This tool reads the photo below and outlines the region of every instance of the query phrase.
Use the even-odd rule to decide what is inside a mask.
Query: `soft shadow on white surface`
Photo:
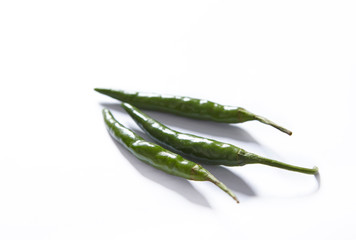
[[[166,125],[168,125],[174,129],[178,128],[187,130],[187,132],[199,132],[212,137],[220,137],[232,139],[244,142],[254,143],[259,145],[258,141],[251,136],[247,131],[240,127],[235,124],[230,124],[213,122],[187,118],[167,113],[163,113],[151,111],[142,111],[146,113],[151,117]],[[106,108],[120,112],[126,113],[120,105],[119,103],[101,103],[102,106]]]
[[[204,169],[205,168],[231,189],[236,192],[246,195],[250,197],[253,197],[258,196],[257,195],[253,188],[242,178],[227,168],[225,167],[220,166],[204,165]]]
[[[317,182],[317,188],[315,192],[319,191],[321,187],[321,179],[319,171],[318,173],[314,175]]]
[[[189,201],[195,204],[202,205],[200,206],[211,208],[211,207],[206,198],[198,191],[197,191],[189,181],[185,179],[170,175],[159,170],[142,162],[138,159],[113,138],[111,137],[113,141],[119,150],[122,154],[135,169],[143,176],[179,194]]]
[[[100,102],[100,105],[105,108],[109,109],[111,111],[113,110],[119,112],[126,113],[126,112],[121,106],[119,102],[118,103],[114,103]]]

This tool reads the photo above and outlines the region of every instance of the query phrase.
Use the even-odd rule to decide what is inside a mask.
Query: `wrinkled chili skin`
[[[220,142],[210,139],[199,137],[189,134],[178,132],[169,128],[148,116],[135,107],[127,103],[122,103],[122,106],[127,112],[145,132],[157,142],[166,148],[190,159],[196,160],[208,164],[217,165],[217,164],[230,166],[243,165],[243,163],[238,161],[237,159],[240,149],[230,144]]]
[[[166,112],[191,118],[228,123],[240,123],[255,119],[251,114],[246,112],[246,110],[240,107],[227,106],[206,100],[179,96],[163,95],[151,93],[129,92],[120,90],[104,89],[95,88],[96,91],[121,101],[126,102],[143,109]]]
[[[143,130],[158,143],[168,149],[193,160],[196,160],[203,163],[215,165],[220,165],[233,166],[244,165],[243,159],[238,159],[239,153],[243,150],[233,145],[189,134],[179,132],[171,129],[143,113],[137,108],[127,103],[122,103],[121,105]]]
[[[298,172],[309,174],[314,174],[318,172],[318,168],[315,167],[311,169],[291,165],[274,160],[262,157],[252,153],[250,153],[234,145],[190,134],[178,132],[166,126],[145,114],[135,107],[127,103],[121,103],[122,106],[126,111],[145,132],[157,142],[164,147],[189,159],[196,160],[202,163],[215,165],[236,166],[242,166],[246,164],[251,164],[258,163]]]

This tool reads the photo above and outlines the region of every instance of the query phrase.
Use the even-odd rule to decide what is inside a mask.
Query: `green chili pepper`
[[[221,105],[210,101],[188,97],[174,96],[134,92],[129,92],[118,90],[96,88],[93,90],[119,100],[125,102],[135,105],[137,107],[144,109],[167,112],[187,117],[205,120],[228,123],[240,123],[253,120],[259,121],[265,124],[270,125],[291,136],[292,132],[261,116],[252,113],[243,108],[230,106]]]
[[[182,133],[171,129],[143,113],[135,107],[127,103],[122,103],[123,107],[142,129],[151,137],[161,145],[174,152],[190,159],[197,160],[202,163],[217,165],[236,166],[242,166],[246,164],[253,164],[257,163],[308,174],[314,174],[318,172],[317,166],[312,169],[295,166],[284,163],[259,156],[248,152],[240,148],[230,144],[221,142],[214,140],[201,137],[195,135]]]
[[[108,130],[112,137],[124,146],[140,160],[148,164],[169,174],[188,179],[198,181],[210,181],[232,197],[238,204],[239,202],[234,193],[229,189],[212,174],[201,166],[159,146],[153,143],[146,141],[141,137],[132,131],[122,125],[116,120],[108,109],[103,109],[103,116]]]

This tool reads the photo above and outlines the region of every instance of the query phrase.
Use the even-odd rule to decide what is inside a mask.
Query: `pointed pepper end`
[[[104,89],[100,88],[94,88],[94,90],[100,93],[103,92]]]

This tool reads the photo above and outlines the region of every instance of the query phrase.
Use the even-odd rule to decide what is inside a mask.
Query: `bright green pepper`
[[[229,189],[212,174],[201,166],[159,146],[153,143],[146,141],[141,137],[132,131],[122,125],[116,120],[108,109],[103,109],[103,115],[106,126],[111,136],[125,147],[140,160],[148,164],[169,174],[188,179],[198,181],[210,181],[232,197],[237,203],[239,202],[234,193]]]
[[[242,166],[246,164],[253,164],[258,163],[307,174],[316,174],[319,168],[315,167],[312,169],[295,166],[284,163],[259,156],[248,152],[238,147],[231,144],[221,142],[214,140],[201,137],[195,135],[182,133],[169,128],[145,114],[135,107],[127,103],[122,103],[123,107],[142,129],[151,137],[161,145],[168,149],[189,159],[196,160],[202,163],[217,165],[236,166]]]
[[[132,104],[139,108],[158,111],[167,112],[187,117],[205,120],[228,123],[240,123],[253,120],[259,121],[265,124],[270,125],[289,135],[293,135],[291,131],[261,116],[252,113],[243,108],[230,106],[221,105],[210,101],[187,97],[164,95],[135,92],[129,92],[118,90],[96,88],[93,90],[124,102]]]

